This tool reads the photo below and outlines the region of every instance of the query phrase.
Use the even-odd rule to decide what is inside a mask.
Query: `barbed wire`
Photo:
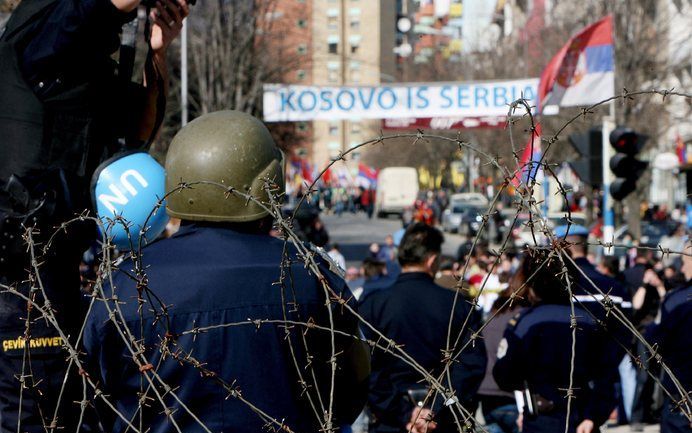
[[[39,319],[57,332],[66,355],[66,368],[57,400],[49,418],[44,407],[37,407],[47,433],[62,428],[59,413],[69,380],[76,375],[82,386],[77,432],[82,429],[87,409],[99,401],[123,423],[127,431],[143,433],[151,427],[145,424],[144,409],[156,405],[176,432],[183,431],[176,420],[179,412],[188,416],[204,431],[211,431],[178,394],[178,387],[168,383],[159,373],[164,360],[170,359],[193,368],[224,390],[227,396],[240,402],[258,417],[270,431],[294,432],[283,420],[287,414],[274,414],[246,398],[235,379],[223,376],[176,341],[183,336],[192,336],[193,345],[198,335],[226,328],[274,326],[282,328],[299,386],[321,431],[332,432],[338,429],[333,415],[336,395],[336,377],[341,354],[336,343],[337,337],[365,344],[374,352],[387,354],[408,365],[428,388],[423,404],[437,401],[452,402],[449,407],[458,431],[487,430],[477,424],[471,409],[462,405],[452,382],[451,367],[463,357],[466,350],[482,338],[482,331],[504,310],[520,299],[548,260],[558,260],[563,270],[564,287],[570,298],[571,357],[568,389],[562,390],[568,403],[565,432],[569,431],[570,415],[576,394],[574,387],[577,329],[577,305],[612,335],[613,328],[592,314],[574,294],[572,280],[566,268],[576,268],[591,286],[593,298],[618,325],[645,347],[650,357],[671,379],[675,389],[667,389],[658,376],[621,341],[614,340],[661,388],[688,420],[692,421],[692,399],[656,347],[647,342],[625,312],[613,303],[608,292],[593,282],[577,265],[566,251],[572,244],[555,236],[534,195],[539,168],[558,184],[558,195],[567,201],[567,192],[546,159],[561,134],[578,119],[594,113],[595,108],[617,100],[626,103],[638,97],[651,96],[692,98],[689,93],[670,90],[651,89],[635,92],[626,91],[585,108],[569,119],[551,136],[537,136],[537,123],[529,102],[523,99],[515,100],[508,108],[509,142],[516,167],[510,169],[479,146],[463,141],[460,134],[454,138],[422,132],[382,135],[354,146],[330,161],[310,184],[291,215],[285,216],[282,210],[283,192],[278,189],[277,179],[265,179],[264,191],[270,199],[265,203],[248,190],[204,180],[185,181],[159,199],[134,241],[128,230],[133,225],[121,216],[103,221],[85,212],[58,225],[39,249],[36,227],[25,228],[24,239],[29,255],[28,292],[24,293],[17,284],[0,285],[0,292],[17,296],[26,304],[22,366],[18,376],[20,421],[24,393],[39,386],[41,379],[34,376],[31,356],[32,326]],[[366,146],[385,145],[400,139],[410,139],[412,147],[422,140],[445,142],[478,155],[505,176],[482,218],[458,277],[448,323],[445,346],[440,358],[441,372],[435,375],[428,371],[398,343],[384,334],[359,314],[349,295],[330,285],[320,256],[300,239],[294,227],[294,219],[301,206],[317,192],[318,182],[332,166],[348,159],[350,154]],[[282,308],[281,318],[249,317],[244,321],[198,326],[175,333],[170,322],[174,309],[148,285],[146,235],[151,218],[163,208],[167,197],[200,186],[218,188],[220,201],[235,196],[260,207],[272,216],[284,242],[276,286],[280,293]],[[516,210],[489,270],[492,274],[512,246],[511,234],[523,212],[529,213],[527,224],[534,242],[523,251],[548,250],[546,258],[477,329],[470,329],[470,322],[488,283],[487,277],[483,280],[474,299],[464,301],[472,305],[456,333],[453,323],[473,254],[481,242],[501,197],[514,182],[518,183]],[[74,340],[61,326],[59,317],[42,283],[41,266],[54,245],[55,238],[70,227],[85,222],[97,225],[102,234],[99,267],[84,319]],[[84,364],[85,355],[81,347],[87,323],[97,304],[106,309],[109,326],[114,330],[130,361],[140,374],[137,409],[131,414],[121,413],[118,404],[89,372],[94,368]],[[294,286],[290,267],[301,263],[319,283],[327,315],[327,323],[317,323],[310,317],[290,318],[297,311],[299,287]],[[326,394],[314,366],[307,336],[316,332],[329,334],[329,375]],[[522,119],[529,121],[530,147],[536,138],[546,145],[539,159],[521,163],[512,127]],[[367,339],[357,330],[350,332],[335,328],[335,310],[350,315],[377,339]],[[671,250],[660,245],[655,247],[623,245],[599,240],[587,244],[605,248],[634,248],[660,252],[662,256],[692,256],[689,252]],[[119,258],[115,258],[113,242],[106,234],[121,225],[129,235],[130,252]],[[136,285],[136,299],[120,299],[114,277],[118,272]],[[136,302],[139,329],[131,329],[121,306]],[[151,331],[144,326],[162,327],[157,342],[146,341]],[[574,224],[569,209],[565,218],[568,225]],[[152,362],[155,350],[160,356]]]

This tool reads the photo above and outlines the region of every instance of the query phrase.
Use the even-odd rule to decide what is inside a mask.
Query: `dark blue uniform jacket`
[[[665,297],[661,307],[657,325],[654,329],[653,342],[658,343],[660,347],[660,352],[664,361],[668,366],[686,391],[692,390],[692,286],[671,290]],[[670,375],[664,374],[663,385],[678,399],[680,394],[673,385]]]
[[[573,337],[570,325],[570,305],[539,304],[520,313],[510,321],[498,349],[498,358],[493,370],[494,378],[500,387],[508,391],[529,389],[533,393],[553,402],[555,408],[545,416],[539,415],[537,419],[524,418],[524,433],[564,431],[567,404],[566,391],[569,387]],[[615,404],[614,385],[617,375],[616,367],[605,361],[607,347],[612,344],[587,312],[577,307],[575,311],[577,322],[573,383],[576,398],[572,400],[570,431],[574,431],[581,420],[591,419],[597,427],[606,421]]]
[[[573,292],[578,301],[582,303],[584,307],[597,313],[599,320],[602,316],[603,312],[602,306],[596,304],[604,300],[604,295],[601,295],[601,291],[608,296],[613,305],[622,310],[627,314],[631,313],[632,305],[630,292],[617,280],[601,273],[585,258],[578,258],[574,260],[581,271],[577,270],[577,281],[573,288]]]
[[[386,336],[403,345],[403,349],[428,371],[436,377],[443,369],[443,351],[446,345],[450,315],[455,292],[436,285],[431,277],[424,273],[401,273],[391,288],[374,291],[362,300],[359,310],[366,320]],[[370,407],[378,421],[378,431],[402,431],[414,407],[407,397],[407,390],[426,386],[422,376],[402,360],[376,349],[372,356],[371,389],[369,399]],[[454,389],[461,404],[468,406],[474,397],[483,378],[486,364],[485,346],[480,338],[465,349],[458,358],[458,362],[452,364],[452,383],[443,382]],[[470,330],[479,330],[480,316],[460,297],[457,302],[453,317],[452,345],[469,313],[470,317],[459,348],[468,341]],[[437,431],[457,431],[449,423],[445,426],[443,417]],[[369,338],[377,341],[378,337],[370,330],[363,326],[363,333]]]
[[[300,322],[310,322],[329,327],[329,320],[323,290],[317,279],[307,271],[289,245],[287,256],[293,265],[284,269],[285,284],[278,284],[285,242],[268,236],[242,233],[225,228],[186,224],[174,237],[152,244],[142,252],[150,293],[143,295],[145,302],[139,315],[135,282],[124,273],[133,273],[131,261],[123,262],[114,276],[114,289],[106,288],[107,296],[118,295],[127,327],[137,337],[143,339],[148,359],[165,382],[176,389],[177,396],[212,431],[257,433],[269,426],[278,427],[250,406],[299,432],[318,432],[315,415],[299,382],[301,373],[317,410],[321,414],[319,399],[327,406],[331,370],[329,362],[331,355],[330,333],[301,326],[283,326],[283,318]],[[101,378],[104,390],[126,417],[139,421],[137,398],[143,377],[108,316],[104,303],[99,302],[88,320],[84,343],[92,367]],[[340,361],[336,380],[335,425],[352,422],[365,404],[367,376],[358,381]],[[165,419],[159,402],[152,399],[144,410],[144,426],[151,426],[151,433],[174,431],[170,421]],[[165,401],[183,432],[204,431],[171,395],[165,395]],[[335,329],[358,336],[357,320],[339,305],[333,307]],[[344,281],[325,269],[323,273],[334,290],[350,297]],[[336,338],[336,352],[348,351],[353,338]],[[165,335],[173,337],[167,347],[175,354],[162,359],[161,352]],[[107,427],[107,431],[120,432],[125,430],[124,422],[116,418],[113,428]],[[219,379],[242,395],[246,403],[235,397],[220,383]],[[151,310],[161,313],[161,305],[168,305],[168,317],[155,317]],[[201,368],[194,367],[188,355],[201,363]],[[253,324],[254,320],[270,320],[276,323]]]
[[[41,15],[34,18],[29,25],[33,27],[31,40],[25,42],[21,48],[20,65],[25,79],[41,98],[52,96],[50,91],[63,84],[70,85],[69,81],[92,80],[112,68],[114,63],[108,57],[119,48],[119,34],[121,25],[135,17],[134,13],[125,13],[118,10],[110,0],[38,0],[46,6]]]
[[[632,301],[630,291],[617,280],[601,273],[585,258],[576,258],[575,262],[579,268],[576,272],[577,280],[572,289],[574,297],[581,307],[587,310],[594,318],[598,320],[604,330],[610,335],[612,343],[608,348],[611,355],[610,363],[619,364],[633,340],[633,335],[612,312],[609,312],[609,308],[618,309],[622,312],[627,320],[632,320]]]

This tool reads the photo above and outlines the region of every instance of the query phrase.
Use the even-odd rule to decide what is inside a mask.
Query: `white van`
[[[381,170],[378,177],[377,192],[375,207],[378,218],[390,214],[402,214],[405,208],[413,206],[418,196],[419,188],[418,177],[416,169],[412,167],[389,167]]]

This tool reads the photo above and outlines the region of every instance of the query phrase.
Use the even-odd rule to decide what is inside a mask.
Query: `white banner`
[[[386,119],[422,117],[461,117],[506,116],[511,103],[522,97],[528,100],[531,106],[536,106],[538,78],[488,82],[385,84],[375,86],[347,86],[337,87],[264,84],[263,107],[264,122],[290,121],[335,120]],[[517,115],[523,115],[525,110],[517,110]]]

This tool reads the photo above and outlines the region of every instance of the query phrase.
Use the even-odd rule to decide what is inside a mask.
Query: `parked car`
[[[487,207],[476,204],[462,203],[453,203],[443,212],[441,224],[444,231],[462,234],[468,236],[475,236],[482,225],[483,215],[488,211]]]
[[[472,232],[475,234],[480,227],[479,223],[474,230],[471,223],[477,223],[482,221],[482,218],[476,222],[476,217],[488,211],[489,201],[483,194],[477,193],[457,193],[450,196],[449,204],[443,213],[441,219],[441,226],[444,231],[453,232],[462,232],[465,234]]]
[[[643,246],[649,246],[654,247],[658,246],[662,238],[668,235],[676,228],[679,223],[671,220],[672,221],[650,222],[643,221],[641,224],[641,235],[638,243]],[[614,244],[623,244],[625,236],[631,233],[627,224],[625,224],[617,228],[614,232]]]
[[[489,207],[489,202],[488,198],[484,195],[480,193],[457,193],[451,195],[450,200],[450,204],[460,204],[475,205],[481,207]]]
[[[567,224],[567,220],[568,214],[564,212],[554,212],[548,214],[547,220],[543,220],[537,215],[532,215],[530,219],[528,214],[520,214],[514,227],[512,234],[515,246],[520,247],[527,245],[542,245],[547,244],[548,239],[545,233],[546,228],[553,230],[559,226]],[[572,212],[569,216],[572,224],[586,226],[587,224],[586,215],[582,213]],[[510,219],[509,224],[512,224]]]

